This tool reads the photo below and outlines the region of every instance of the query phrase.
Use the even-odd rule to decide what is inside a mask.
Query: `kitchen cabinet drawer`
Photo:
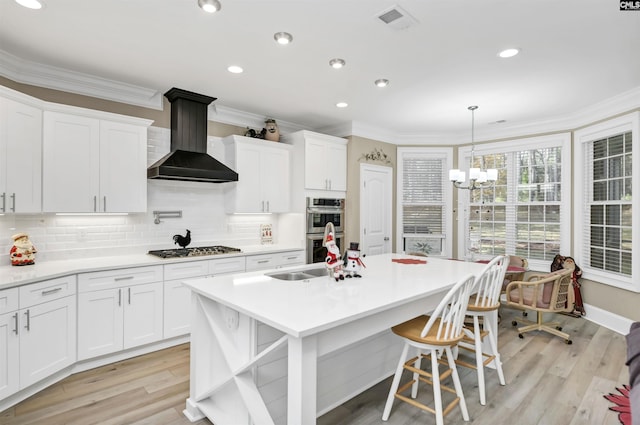
[[[19,287],[15,287],[0,291],[0,314],[2,314],[17,310],[19,307]]]
[[[216,275],[234,273],[245,272],[245,256],[240,256],[238,257],[234,257],[215,259],[209,261],[209,275]]]
[[[204,276],[209,273],[209,265],[208,261],[194,261],[192,262],[188,262],[164,265],[164,281],[178,280],[195,277]]]
[[[305,264],[305,250],[296,250],[298,251],[285,252],[277,254],[277,262],[276,267],[282,267]]]
[[[98,290],[118,288],[124,286],[129,286],[161,281],[163,280],[163,265],[149,266],[144,267],[120,269],[89,273],[85,273],[78,275],[78,290],[80,293]]]
[[[66,276],[67,277],[58,278],[19,287],[20,297],[20,307],[24,308],[72,295],[76,294],[76,275]]]
[[[246,271],[264,270],[265,269],[275,268],[277,264],[276,254],[261,254],[259,255],[247,256],[246,261]]]

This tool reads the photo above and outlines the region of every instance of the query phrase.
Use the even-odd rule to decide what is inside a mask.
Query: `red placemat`
[[[426,260],[412,259],[406,258],[408,259],[392,259],[392,262],[394,262],[402,264],[426,264],[427,262]]]

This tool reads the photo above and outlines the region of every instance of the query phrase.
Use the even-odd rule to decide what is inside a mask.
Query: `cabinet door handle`
[[[12,200],[12,206],[11,211],[14,212],[16,211],[16,195],[14,192],[11,196]]]
[[[129,286],[128,291],[128,304],[131,305],[131,289]]]
[[[268,263],[270,261],[268,260],[260,260],[256,262],[260,264],[264,263]]]
[[[269,201],[266,201],[266,203],[267,207],[266,212],[269,212],[270,210],[270,206]]]
[[[293,260],[297,258],[297,256],[292,256],[294,257],[287,257],[288,260]]]
[[[116,281],[129,280],[134,278],[134,276],[126,276],[124,277],[117,277],[113,279]]]
[[[15,327],[13,331],[17,336],[18,334],[18,313],[16,312],[13,316],[15,324]]]
[[[329,181],[329,190],[333,189],[332,188],[332,181],[331,179],[327,180]]]
[[[93,208],[94,212],[97,212],[97,196],[94,196],[93,199],[93,205],[94,203]]]
[[[265,205],[264,201],[261,201],[262,205],[262,209],[261,207],[262,212],[265,212]]]
[[[26,310],[24,314],[26,315],[26,323],[25,327],[28,332],[30,329],[30,310]]]
[[[57,287],[52,289],[46,290],[41,291],[41,295],[48,295],[61,291],[62,289],[61,287]]]
[[[122,289],[119,289],[118,296],[118,306],[121,306],[122,305],[121,300],[122,302],[122,296],[121,291],[122,293]]]
[[[106,195],[103,198],[103,212],[107,212]]]
[[[3,192],[1,196],[2,198],[2,212],[6,212],[6,193]]]

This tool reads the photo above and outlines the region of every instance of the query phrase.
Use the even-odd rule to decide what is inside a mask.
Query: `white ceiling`
[[[557,119],[640,88],[640,11],[620,11],[616,0],[461,0],[221,0],[222,11],[212,15],[199,10],[196,0],[45,0],[45,9],[34,11],[20,7],[12,0],[0,0],[0,50],[25,63],[46,65],[153,90],[159,97],[172,86],[219,98],[216,105],[273,118],[316,130],[349,122],[373,126],[399,137],[469,135],[470,115],[467,106],[476,104],[476,133],[497,126],[520,126]],[[417,24],[404,30],[394,30],[375,17],[396,4],[415,17]],[[273,39],[274,32],[289,31],[295,39],[289,46],[278,45]],[[498,59],[497,52],[505,47],[520,47],[521,54],[511,59]],[[328,61],[339,56],[348,64],[341,70],[330,69]],[[225,69],[232,64],[243,66],[245,73],[234,76]],[[376,78],[388,78],[391,84],[383,90],[373,85]],[[336,109],[336,101],[348,101],[349,108]],[[20,72],[14,69],[10,77],[20,79]]]

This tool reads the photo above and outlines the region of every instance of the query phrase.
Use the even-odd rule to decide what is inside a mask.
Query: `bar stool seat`
[[[460,381],[451,349],[462,340],[464,334],[462,329],[471,291],[475,280],[475,275],[468,275],[454,285],[431,315],[421,315],[390,328],[393,333],[403,338],[404,346],[391,386],[384,409],[382,420],[388,421],[395,398],[435,415],[437,425],[443,425],[443,419],[455,406],[459,406],[464,420],[470,421]],[[434,408],[416,400],[419,381],[433,386]],[[442,400],[442,390],[455,394],[455,398],[443,409]],[[431,358],[431,373],[421,369],[422,358]],[[404,369],[412,373],[412,379],[400,387],[400,383]],[[452,377],[453,388],[442,384],[442,380]],[[439,363],[449,367],[441,374],[439,370]],[[407,360],[410,348],[414,350],[415,356]],[[411,388],[410,396],[404,394]]]

